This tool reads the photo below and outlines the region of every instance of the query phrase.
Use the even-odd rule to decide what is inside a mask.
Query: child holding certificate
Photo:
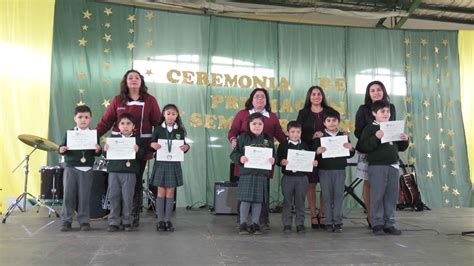
[[[178,108],[173,104],[169,104],[163,107],[160,119],[159,125],[155,126],[150,147],[158,152],[163,149],[170,153],[166,156],[168,161],[160,161],[156,161],[153,169],[152,178],[152,184],[157,187],[156,207],[157,221],[156,230],[161,232],[166,231],[173,232],[174,228],[170,220],[173,209],[175,192],[176,188],[183,185],[183,179],[181,165],[180,161],[177,161],[172,158],[176,152],[172,150],[173,142],[178,143],[182,143],[179,147],[180,151],[185,153],[189,150],[190,146],[185,142],[186,132],[180,117]],[[165,140],[166,147],[159,144],[159,140]],[[158,153],[155,157],[158,159]]]
[[[361,152],[367,153],[369,183],[371,188],[370,193],[371,205],[370,207],[372,230],[375,235],[383,235],[385,234],[400,235],[402,232],[395,227],[395,210],[397,201],[399,194],[398,188],[399,182],[399,159],[398,152],[408,149],[408,137],[405,133],[400,135],[401,141],[381,143],[384,132],[380,130],[379,123],[389,121],[390,115],[390,105],[383,101],[376,101],[371,105],[371,109],[374,120],[372,124],[368,124],[363,130],[358,145]]]
[[[112,134],[108,141],[117,138],[134,139],[132,155],[135,153],[134,159],[126,159],[108,160],[107,169],[109,173],[108,182],[108,198],[110,202],[110,213],[108,218],[109,224],[108,231],[113,232],[118,231],[121,223],[125,231],[131,231],[133,219],[132,214],[132,206],[137,173],[140,171],[140,159],[144,157],[145,153],[145,149],[139,136],[134,133],[134,117],[129,113],[124,113],[118,116],[118,128],[121,134]],[[109,144],[104,144],[104,151],[112,154],[114,147]],[[125,154],[121,156],[127,157],[130,154]]]
[[[239,165],[240,173],[240,177],[238,187],[238,198],[241,202],[240,209],[240,225],[239,234],[249,234],[247,233],[261,234],[259,223],[259,219],[263,201],[267,196],[267,184],[270,170],[251,168],[246,168],[243,164],[250,163],[249,159],[245,154],[246,147],[257,147],[274,149],[273,140],[269,139],[263,132],[264,124],[264,117],[260,112],[255,112],[249,116],[247,123],[247,132],[243,133],[238,137],[236,146],[230,155],[231,160],[237,165]],[[250,206],[252,209],[252,225],[247,226],[247,222]],[[264,159],[269,163],[270,167],[274,164],[275,160],[272,156]]]
[[[74,213],[74,208],[77,208],[77,219],[80,225],[80,230],[85,231],[90,231],[90,194],[93,178],[93,174],[92,167],[94,163],[94,157],[99,156],[101,152],[101,148],[97,141],[95,145],[95,150],[91,149],[75,150],[70,150],[68,146],[67,133],[65,138],[59,149],[59,153],[64,156],[66,166],[64,171],[63,180],[64,197],[61,214],[63,223],[60,231],[67,231],[71,230],[72,220]],[[75,108],[74,120],[76,124],[73,131],[80,131],[89,130],[89,125],[92,118],[92,112],[88,106],[83,105]]]
[[[347,165],[347,159],[354,155],[354,149],[343,132],[338,129],[340,118],[340,114],[335,110],[327,110],[325,119],[323,123],[325,127],[322,137],[315,140],[315,147],[318,158],[319,165],[318,163],[321,188],[323,198],[325,213],[326,230],[330,232],[342,233],[342,208],[343,196],[345,188],[345,168]],[[347,143],[341,143],[343,148],[350,151],[345,152],[348,156],[327,157],[323,159],[322,153],[329,152],[330,147],[322,146],[322,138],[338,136],[343,136],[347,139]]]
[[[286,233],[290,233],[293,219],[292,211],[292,207],[294,203],[296,213],[295,220],[296,230],[298,233],[306,231],[304,225],[305,199],[309,182],[307,177],[307,173],[293,170],[287,170],[286,167],[288,164],[288,150],[310,150],[306,143],[301,141],[301,137],[302,127],[300,123],[296,121],[290,121],[287,126],[288,135],[289,137],[287,141],[280,143],[277,153],[277,163],[280,167],[283,175],[281,183],[282,191],[284,198],[282,215],[283,231]],[[317,167],[318,162],[313,159],[312,166]]]

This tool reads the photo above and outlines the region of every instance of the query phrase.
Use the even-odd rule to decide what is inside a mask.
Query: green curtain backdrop
[[[330,104],[342,113],[341,129],[353,131],[355,112],[362,103],[367,83],[375,79],[382,80],[388,87],[392,101],[397,109],[397,119],[406,119],[408,132],[412,137],[409,151],[403,154],[404,160],[416,163],[418,180],[424,199],[430,207],[455,206],[469,206],[471,186],[469,179],[464,134],[460,117],[458,64],[456,39],[458,33],[441,31],[431,32],[350,28],[291,24],[174,13],[78,0],[74,1],[58,1],[56,2],[53,50],[50,125],[49,138],[57,142],[61,141],[65,130],[73,126],[73,108],[78,104],[86,104],[92,108],[95,126],[114,96],[118,94],[119,83],[126,70],[133,68],[144,74],[147,85],[161,107],[168,103],[175,103],[180,109],[192,148],[185,158],[183,165],[185,185],[178,190],[178,206],[200,203],[212,204],[214,182],[228,180],[231,148],[226,136],[234,115],[242,108],[253,87],[265,87],[269,89],[273,111],[279,115],[284,130],[288,121],[296,119],[297,113],[302,106],[307,89],[312,85],[321,85],[325,90]],[[275,203],[281,200],[280,174],[276,174],[271,183],[271,200]],[[56,164],[58,156],[51,153],[48,163]],[[348,168],[347,183],[353,179],[352,170]],[[347,201],[347,206],[355,206],[352,201]],[[421,39],[426,39],[428,44],[421,44]],[[428,134],[432,137],[429,141],[424,137]]]

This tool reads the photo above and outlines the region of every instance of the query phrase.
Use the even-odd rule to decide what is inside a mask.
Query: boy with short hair
[[[342,233],[342,206],[345,188],[345,176],[346,178],[345,168],[347,165],[347,159],[353,156],[355,152],[351,143],[349,142],[343,144],[344,148],[350,150],[349,155],[344,157],[322,158],[322,153],[326,152],[326,147],[321,147],[321,138],[315,139],[315,149],[319,163],[318,167],[320,180],[321,192],[323,196],[323,200],[325,213],[325,227],[328,232]],[[325,111],[326,117],[323,122],[325,128],[323,131],[323,137],[328,137],[343,136],[344,132],[339,130],[340,114],[336,110],[330,109]]]
[[[128,113],[124,113],[118,116],[118,127],[121,133],[111,135],[110,138],[134,138],[135,142],[134,149],[136,153],[135,159],[123,160],[109,160],[107,166],[107,171],[109,172],[108,183],[108,198],[110,202],[110,213],[108,218],[109,224],[108,231],[113,232],[118,231],[121,223],[125,231],[131,231],[132,229],[131,225],[133,220],[131,213],[132,211],[132,205],[136,180],[136,176],[140,170],[140,164],[139,160],[145,156],[145,149],[139,136],[133,133],[135,123],[132,115]],[[109,145],[107,144],[103,146],[106,153],[109,149]]]
[[[289,149],[300,150],[309,150],[308,146],[303,142],[301,140],[302,125],[296,121],[290,121],[287,126],[288,136],[289,136],[287,141],[280,143],[277,152],[277,163],[280,167],[283,175],[281,183],[282,191],[284,198],[283,202],[282,221],[284,227],[283,232],[287,233],[291,232],[291,227],[293,219],[292,210],[293,203],[294,204],[296,213],[295,220],[296,229],[298,233],[305,231],[304,222],[305,201],[308,185],[307,173],[295,171],[285,170],[288,163],[287,157]],[[318,163],[315,159],[312,164],[315,168]]]
[[[398,152],[407,150],[408,144],[408,136],[404,133],[400,135],[401,141],[381,143],[384,132],[380,130],[380,123],[389,121],[390,115],[390,105],[383,101],[376,101],[371,105],[371,109],[374,120],[372,124],[368,124],[363,130],[361,137],[359,140],[360,151],[368,154],[367,159],[369,165],[368,170],[369,181],[371,189],[371,214],[372,230],[375,235],[383,235],[385,234],[400,235],[402,232],[395,227],[395,213],[396,205],[399,194],[399,159]]]
[[[92,167],[95,161],[94,157],[100,155],[101,151],[100,145],[96,144],[96,150],[69,150],[67,143],[67,132],[65,138],[59,149],[59,153],[64,156],[65,166],[63,181],[64,196],[61,214],[63,223],[60,231],[69,231],[72,227],[72,219],[74,214],[74,210],[77,205],[77,219],[80,225],[80,230],[85,231],[90,231],[90,194],[93,178],[93,174]],[[71,130],[90,130],[89,127],[92,117],[92,112],[88,106],[83,105],[75,108],[74,120],[77,125]]]

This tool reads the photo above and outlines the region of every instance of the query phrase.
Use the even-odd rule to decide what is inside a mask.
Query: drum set
[[[22,164],[24,168],[24,191],[18,196],[13,204],[9,206],[1,223],[5,223],[7,219],[17,207],[22,212],[26,211],[27,198],[33,200],[38,208],[37,213],[41,206],[47,208],[49,217],[53,213],[59,218],[59,213],[51,206],[62,205],[63,193],[63,167],[59,165],[57,166],[43,166],[39,171],[41,174],[41,188],[39,197],[35,197],[27,190],[29,169],[29,160],[31,155],[37,150],[42,150],[48,152],[58,151],[59,145],[47,139],[32,135],[19,135],[17,139],[30,146],[34,149],[28,154],[25,157],[12,172],[13,174]],[[94,175],[94,179],[91,192],[91,207],[91,218],[100,218],[106,216],[108,207],[108,203],[106,194],[107,190],[107,171],[106,173],[107,161],[102,157],[95,162],[93,167]]]

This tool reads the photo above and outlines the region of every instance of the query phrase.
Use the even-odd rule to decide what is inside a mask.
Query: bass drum
[[[91,189],[90,200],[90,218],[95,219],[101,218],[105,217],[108,213],[107,195],[108,181],[108,173],[103,171],[93,170],[93,181]]]

